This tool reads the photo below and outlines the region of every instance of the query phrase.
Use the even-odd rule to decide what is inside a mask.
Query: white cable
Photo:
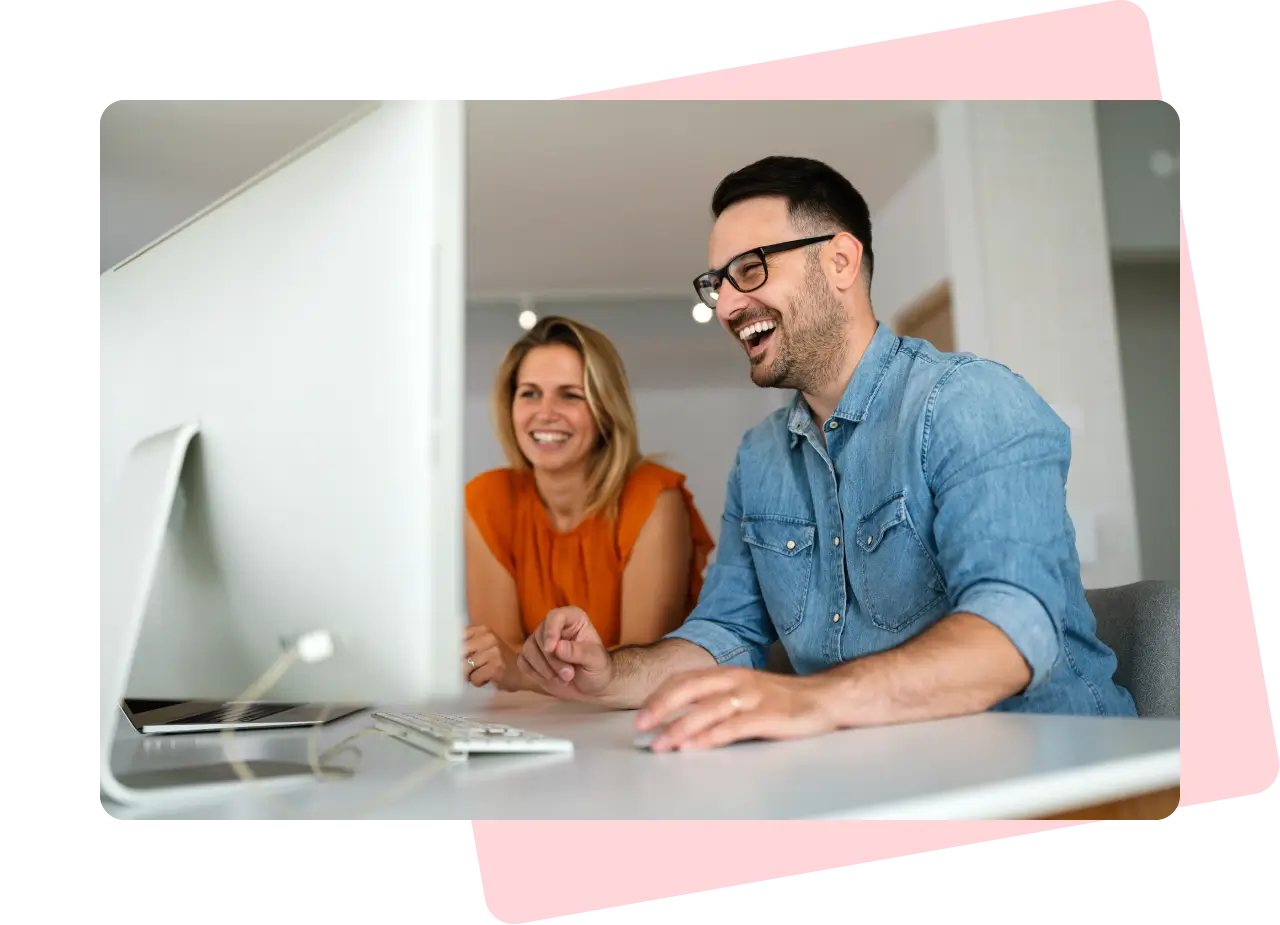
[[[297,660],[311,665],[327,660],[334,652],[333,640],[328,631],[321,629],[302,634],[234,703],[232,716],[228,720],[228,727],[222,731],[223,750],[229,764],[244,783],[250,784],[258,780],[247,765],[231,753],[236,731],[233,727],[247,706],[263,697],[284,675]],[[308,759],[313,776],[320,782],[346,779],[355,773],[353,768],[325,768],[326,761],[348,751],[352,751],[358,760],[363,757],[361,751],[348,743],[365,735],[380,735],[397,738],[376,728],[359,730],[317,755],[318,738],[329,709],[327,703],[322,709],[322,714],[308,739]],[[408,775],[400,783],[363,808],[365,813],[407,792],[447,766],[446,762],[423,753],[427,766]],[[259,792],[265,801],[273,804],[288,815],[297,817],[290,807],[264,792]]]

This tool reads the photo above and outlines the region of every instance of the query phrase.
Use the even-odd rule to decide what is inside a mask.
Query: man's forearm
[[[820,676],[827,704],[837,725],[844,728],[926,720],[982,712],[1023,690],[1032,679],[1029,666],[1005,634],[998,627],[971,613],[954,613],[903,646],[847,663]]]
[[[616,709],[635,709],[641,706],[650,693],[671,676],[682,672],[715,667],[717,663],[712,655],[700,646],[683,639],[664,639],[650,645],[621,647],[611,653],[613,677],[608,688],[597,700],[603,705]]]

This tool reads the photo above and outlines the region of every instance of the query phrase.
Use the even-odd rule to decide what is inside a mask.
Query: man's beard
[[[792,304],[792,310],[785,324],[779,323],[773,336],[775,357],[771,363],[756,363],[751,366],[750,375],[755,384],[763,388],[791,389],[803,392],[817,390],[838,376],[846,354],[846,330],[849,322],[843,307],[830,292],[816,259],[807,262],[804,286]]]

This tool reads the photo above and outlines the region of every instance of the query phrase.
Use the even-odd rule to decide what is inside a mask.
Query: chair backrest
[[[787,675],[791,675],[795,673],[787,652],[780,641],[772,644],[768,651],[765,670],[770,672]]]
[[[1086,598],[1096,618],[1098,638],[1117,655],[1116,682],[1128,690],[1133,697],[1139,716],[1177,718],[1180,712],[1180,611],[1178,586],[1168,582],[1147,580],[1117,587],[1086,591]]]
[[[1116,654],[1118,664],[1115,680],[1133,696],[1139,716],[1177,718],[1180,711],[1179,591],[1177,585],[1160,581],[1141,581],[1130,585],[1086,591],[1086,598],[1097,620],[1097,637]],[[787,674],[794,672],[782,644],[776,642],[769,650],[766,670]]]

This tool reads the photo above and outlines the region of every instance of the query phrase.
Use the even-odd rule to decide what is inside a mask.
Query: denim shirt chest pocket
[[[911,521],[904,492],[896,492],[875,506],[859,520],[855,536],[856,554],[850,564],[857,569],[859,598],[864,611],[878,628],[894,632],[905,629],[926,613],[939,607],[946,599],[945,582]]]
[[[766,608],[780,634],[791,634],[802,621],[813,565],[816,524],[812,521],[778,515],[747,515],[741,521],[742,538],[751,550],[755,573]]]

